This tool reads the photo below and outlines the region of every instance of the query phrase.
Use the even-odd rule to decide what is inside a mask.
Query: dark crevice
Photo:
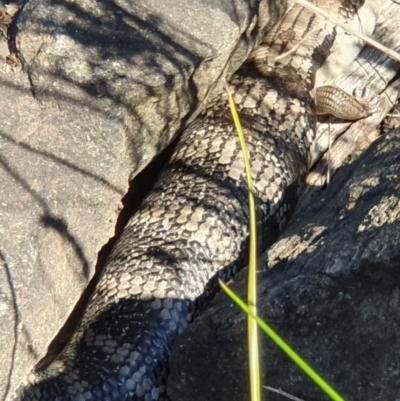
[[[178,137],[173,143],[157,156],[153,160],[149,165],[130,182],[129,189],[122,201],[123,207],[116,222],[115,229],[115,234],[99,251],[94,274],[63,326],[49,345],[47,354],[39,361],[35,367],[35,371],[41,371],[46,369],[68,343],[68,342],[79,323],[90,299],[100,278],[108,257],[116,241],[120,236],[129,220],[138,209],[144,199],[152,189],[162,169],[171,156],[178,140]]]

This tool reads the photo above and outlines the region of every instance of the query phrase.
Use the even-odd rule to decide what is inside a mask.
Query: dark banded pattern
[[[125,229],[113,250],[80,325],[69,345],[46,371],[31,375],[31,384],[21,390],[16,399],[35,401],[81,401],[136,400],[155,401],[164,397],[168,356],[174,340],[203,308],[217,290],[216,278],[227,280],[246,264],[248,253],[248,228],[247,189],[242,158],[237,137],[229,113],[226,96],[222,95],[212,101],[204,113],[184,131],[173,155],[152,191]],[[325,21],[296,6],[284,18],[231,80],[230,87],[240,113],[251,161],[260,237],[259,248],[262,252],[275,240],[283,228],[297,201],[299,186],[311,163],[310,149],[315,137],[316,112],[313,95],[316,70],[329,56],[337,38],[337,29]],[[342,16],[343,1],[328,1],[333,13]],[[356,26],[363,21],[356,16],[350,21]]]

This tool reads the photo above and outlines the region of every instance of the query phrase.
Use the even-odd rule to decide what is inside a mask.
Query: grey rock
[[[40,102],[78,103],[82,106],[87,106],[115,124],[116,128],[124,129],[131,152],[132,171],[139,171],[168,144],[187,118],[193,119],[199,110],[199,102],[204,100],[220,77],[228,76],[242,64],[249,52],[260,39],[267,26],[276,20],[280,6],[267,7],[266,2],[254,1],[182,1],[178,3],[172,0],[162,1],[128,0],[95,2],[90,0],[77,3],[48,1],[28,2],[18,24],[18,47],[26,63],[34,94]],[[70,115],[75,119],[84,118],[79,115]]]
[[[216,84],[220,77],[228,76],[239,67],[266,30],[283,10],[284,1],[271,4],[261,0],[178,1],[62,1],[27,1],[10,30],[10,50],[17,53],[23,62],[23,70],[0,64],[0,164],[1,168],[0,201],[0,350],[0,398],[13,389],[45,353],[50,341],[62,326],[94,273],[100,250],[114,235],[122,198],[128,190],[128,181],[146,166],[199,111],[204,101],[219,88]]]
[[[265,255],[264,261],[270,268],[259,273],[259,314],[296,350],[347,400],[396,400],[400,390],[400,371],[398,367],[400,318],[399,306],[400,282],[400,196],[399,188],[400,166],[400,129],[378,140],[355,162],[341,169],[328,189],[317,191],[314,198],[302,207],[283,236]],[[171,360],[170,396],[176,401],[187,399],[190,393],[192,400],[228,399],[232,401],[246,399],[248,392],[246,321],[245,316],[220,293],[208,312],[191,326],[176,345]],[[304,400],[325,400],[321,393],[271,341],[263,337],[262,346],[263,384],[285,391]],[[240,274],[233,287],[244,298],[246,290],[246,272]],[[264,397],[272,401],[280,400],[282,396],[265,390]]]

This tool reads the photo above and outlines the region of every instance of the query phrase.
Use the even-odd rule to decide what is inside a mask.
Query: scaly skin
[[[216,278],[221,277],[226,280],[246,264],[248,227],[247,189],[242,158],[238,141],[228,110],[226,96],[222,95],[214,100],[203,114],[184,131],[173,155],[154,188],[125,229],[110,255],[104,271],[79,327],[68,346],[46,371],[37,373],[31,384],[22,389],[18,399],[43,401],[126,400],[156,400],[164,396],[168,355],[174,340],[217,291]],[[259,247],[262,252],[274,241],[284,226],[296,203],[299,186],[311,163],[310,149],[315,135],[316,114],[313,96],[315,71],[328,56],[336,37],[336,29],[321,19],[312,17],[309,12],[295,7],[275,29],[267,35],[265,42],[231,80],[230,89],[234,95],[244,129],[251,161],[258,215]],[[274,57],[296,47],[296,51],[279,60]],[[360,21],[356,16],[351,22],[357,25]],[[334,11],[340,14],[341,7],[337,6]]]

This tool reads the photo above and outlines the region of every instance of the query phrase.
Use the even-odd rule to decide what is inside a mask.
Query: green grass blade
[[[249,263],[248,286],[248,304],[253,314],[257,315],[257,283],[256,279],[257,259],[257,238],[256,211],[250,162],[243,131],[235,105],[227,84],[225,83],[226,89],[228,96],[229,104],[235,127],[238,134],[244,161],[247,180],[249,204]],[[261,388],[260,373],[259,350],[258,327],[254,319],[248,318],[248,336],[249,358],[250,392],[252,401],[261,401]]]
[[[310,367],[299,355],[286,344],[282,338],[260,318],[252,313],[250,309],[230,288],[220,281],[220,284],[225,293],[231,298],[235,304],[250,317],[255,320],[260,327],[271,339],[300,369],[304,371],[306,375],[329,396],[333,401],[344,401],[344,399]]]

